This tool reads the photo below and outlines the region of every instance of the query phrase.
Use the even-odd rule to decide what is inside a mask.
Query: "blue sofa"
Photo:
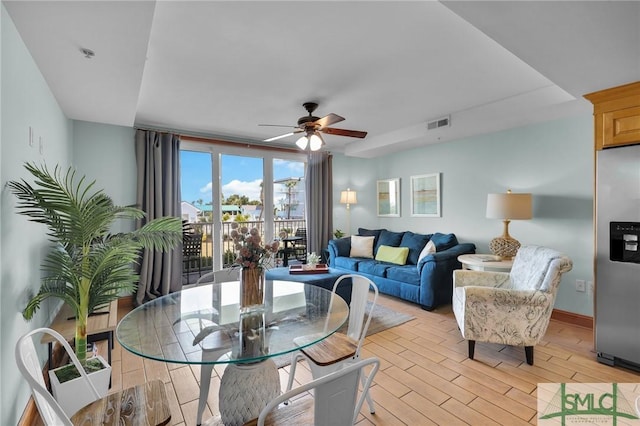
[[[328,244],[329,264],[332,268],[350,273],[356,273],[370,278],[377,286],[380,292],[419,304],[424,310],[432,310],[441,305],[450,304],[452,300],[452,277],[454,269],[462,269],[457,257],[463,254],[474,254],[476,247],[471,243],[459,243],[454,234],[418,234],[410,231],[402,232],[395,232],[384,229],[370,230],[359,227],[358,236],[374,236],[372,257],[351,257],[351,237],[330,240]],[[391,247],[407,247],[409,251],[404,264],[393,263],[377,259],[381,245],[384,253]],[[435,246],[435,252],[424,255],[423,250],[429,241],[433,243],[431,247]],[[402,250],[405,254],[407,249]]]

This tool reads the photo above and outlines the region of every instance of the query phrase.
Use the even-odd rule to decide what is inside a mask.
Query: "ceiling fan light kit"
[[[321,118],[312,115],[318,105],[316,102],[304,102],[303,107],[307,110],[308,115],[299,118],[293,132],[289,132],[285,134],[269,138],[263,141],[270,142],[293,135],[297,133],[306,133],[296,141],[296,145],[302,150],[319,151],[325,143],[320,133],[330,134],[358,138],[364,138],[368,132],[327,127],[345,119],[337,114],[331,113]],[[259,125],[261,126],[290,127],[284,126],[265,124]]]

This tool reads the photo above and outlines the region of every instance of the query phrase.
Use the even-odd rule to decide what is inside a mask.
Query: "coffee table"
[[[280,267],[267,270],[265,275],[267,280],[283,280],[311,284],[331,291],[336,280],[340,277],[347,274],[347,272],[333,268],[329,268],[328,272],[313,274],[308,273],[302,274],[291,274],[288,267]],[[349,304],[351,299],[351,279],[344,279],[335,292],[340,296]]]

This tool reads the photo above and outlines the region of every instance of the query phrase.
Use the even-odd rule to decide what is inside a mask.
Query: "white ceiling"
[[[327,149],[367,159],[404,149],[591,111],[591,105],[581,97],[586,93],[640,80],[640,2],[605,1],[511,2],[360,1],[104,1],[2,1],[64,112],[69,118],[127,126],[149,127],[255,142],[289,131],[285,128],[257,126],[264,123],[294,126],[305,113],[302,102],[319,101],[316,117],[333,112],[347,118],[333,127],[369,131],[365,140],[326,135]],[[425,122],[451,115],[451,127],[427,131]],[[93,60],[82,57],[81,47],[96,51]],[[292,136],[277,142],[292,147],[296,137]]]

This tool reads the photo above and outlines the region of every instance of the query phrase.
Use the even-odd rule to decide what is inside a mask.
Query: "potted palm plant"
[[[133,220],[142,219],[145,215],[144,211],[131,206],[118,206],[101,190],[94,189],[95,181],[90,182],[84,177],[77,177],[74,169],[70,168],[64,173],[57,165],[52,173],[45,167],[27,163],[25,167],[35,179],[33,186],[24,180],[8,182],[8,186],[18,199],[17,210],[31,221],[47,225],[49,237],[54,246],[42,263],[42,284],[37,294],[31,298],[23,311],[23,317],[29,321],[45,299],[52,297],[61,299],[70,306],[75,315],[75,352],[83,367],[87,362],[87,320],[90,313],[109,304],[124,292],[132,292],[136,287],[139,277],[134,267],[140,257],[142,249],[165,251],[175,247],[182,239],[182,226],[179,218],[167,217],[152,220],[139,229],[130,232],[111,234],[112,225],[119,219]]]

